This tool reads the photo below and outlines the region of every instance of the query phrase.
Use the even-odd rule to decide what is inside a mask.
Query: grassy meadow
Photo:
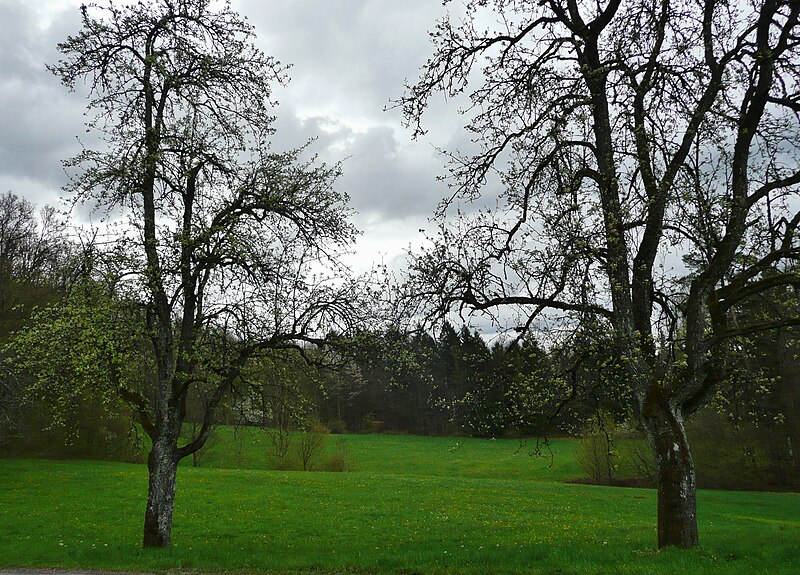
[[[139,548],[148,476],[144,465],[89,461],[0,460],[0,567],[55,567],[147,571],[188,570],[327,574],[340,573],[572,573],[579,574],[620,573],[800,573],[800,494],[706,491],[699,492],[700,550],[656,552],[654,490],[613,488],[563,483],[582,474],[574,458],[576,441],[558,440],[552,444],[553,458],[531,457],[514,441],[374,435],[344,436],[352,470],[344,473],[267,470],[266,439],[258,434],[235,435],[224,429],[198,469],[186,463],[179,471],[172,549],[148,552]],[[334,449],[337,436],[330,437],[328,449]]]
[[[531,456],[538,446],[534,440],[523,442],[507,439],[490,440],[474,438],[376,434],[328,435],[322,454],[314,460],[314,467],[324,467],[327,459],[335,454],[341,444],[348,455],[348,471],[381,475],[411,475],[552,481],[567,481],[584,475],[574,453],[580,445],[579,441],[568,439],[551,440],[546,448],[540,445],[539,456]],[[218,429],[206,452],[201,457],[200,465],[204,467],[236,469],[275,469],[277,459],[270,455],[270,443],[267,434],[257,428],[235,428],[226,426]],[[192,466],[191,457],[182,461],[183,466]]]

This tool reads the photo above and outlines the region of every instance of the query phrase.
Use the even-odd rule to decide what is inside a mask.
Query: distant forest
[[[616,362],[605,326],[586,324],[555,345],[528,334],[514,339],[517,334],[489,343],[473,328],[444,323],[435,330],[364,332],[341,347],[339,362],[315,362],[316,347],[280,350],[255,364],[217,411],[215,423],[295,430],[312,429],[333,433],[389,433],[542,439],[557,436],[620,438],[641,437],[629,409],[630,391],[623,368]],[[120,399],[81,388],[54,407],[54,399],[19,366],[15,341],[48,309],[68,309],[76,292],[89,299],[107,297],[89,289],[92,259],[80,243],[68,238],[52,209],[39,209],[9,192],[0,198],[0,334],[4,357],[0,396],[0,451],[5,455],[73,456],[139,460],[141,434],[127,404]],[[751,469],[759,477],[758,486],[797,485],[800,462],[796,399],[800,394],[800,364],[797,360],[798,336],[793,328],[746,338],[731,354],[729,384],[721,387],[711,406],[699,414],[690,426],[696,454],[713,453],[707,459]],[[743,308],[757,316],[763,307],[795,305],[783,287]],[[187,426],[202,424],[203,396],[199,394],[185,406]],[[727,484],[738,479],[721,470],[717,482]],[[138,375],[152,379],[151,367],[144,365]],[[64,352],[54,348],[41,350],[46,356]],[[86,305],[94,314],[101,307]],[[77,327],[69,333],[78,338]]]

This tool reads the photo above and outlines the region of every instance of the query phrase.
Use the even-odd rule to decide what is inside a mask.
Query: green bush
[[[592,420],[582,434],[580,447],[576,453],[576,457],[583,470],[593,483],[613,485],[619,465],[620,455],[614,444],[617,433],[617,426],[605,413],[600,413]]]
[[[304,430],[297,433],[295,444],[295,451],[298,458],[304,471],[312,470],[324,449],[327,442],[327,437],[330,432],[328,428],[315,419],[307,420]]]
[[[331,434],[348,434],[347,424],[341,419],[334,419],[327,422],[327,426],[329,429]]]
[[[351,471],[353,468],[353,458],[344,438],[337,438],[333,452],[325,459],[320,470],[334,472],[340,472]]]
[[[607,485],[631,484],[644,486],[654,484],[657,470],[653,455],[645,439],[641,433],[627,425],[617,423],[604,412],[594,416],[581,437],[581,444],[576,453],[576,458],[585,474],[592,483]]]

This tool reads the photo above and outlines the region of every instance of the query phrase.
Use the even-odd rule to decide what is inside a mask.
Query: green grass
[[[575,458],[575,452],[580,444],[577,440],[563,439],[550,440],[548,448],[540,449],[541,455],[530,455],[536,448],[536,441],[523,442],[507,439],[492,440],[472,438],[430,437],[407,435],[364,434],[360,435],[329,435],[326,447],[328,454],[335,451],[337,442],[343,442],[351,456],[352,471],[386,475],[415,475],[548,481],[564,481],[582,477],[583,473]],[[241,429],[235,433],[233,427],[223,427],[216,431],[218,437],[203,456],[200,466],[222,468],[275,469],[275,461],[269,456],[270,446],[268,435],[256,428]],[[186,458],[182,465],[191,466],[191,458]]]
[[[576,444],[564,440],[554,443],[554,463],[517,452],[516,442],[468,440],[455,450],[456,439],[403,436],[347,436],[346,441],[357,466],[352,473],[283,472],[254,469],[180,468],[172,548],[166,551],[142,551],[140,545],[147,476],[143,465],[101,462],[13,460],[0,461],[0,566],[164,571],[177,568],[216,571],[347,573],[651,573],[800,573],[800,494],[703,491],[699,492],[700,550],[655,552],[655,494],[652,490],[597,487],[556,482],[580,474],[570,456]],[[241,456],[223,435],[206,462],[220,467]],[[241,452],[242,459],[263,453],[257,437]]]

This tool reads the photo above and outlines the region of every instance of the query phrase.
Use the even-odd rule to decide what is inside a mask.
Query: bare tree
[[[308,404],[298,380],[303,372],[303,365],[299,365],[300,357],[295,354],[289,353],[261,366],[257,386],[261,401],[262,426],[270,440],[269,454],[276,457],[278,468],[284,469],[297,425],[307,416]]]
[[[308,424],[304,430],[298,432],[297,437],[297,452],[301,462],[304,471],[308,471],[312,468],[314,461],[324,448],[327,441],[327,431],[320,428],[319,424]]]
[[[438,313],[455,308],[497,315],[516,308],[521,331],[535,327],[544,313],[569,325],[593,316],[613,330],[617,355],[624,361],[632,389],[631,406],[647,436],[658,465],[658,544],[690,547],[698,543],[694,467],[683,420],[705,404],[725,375],[725,350],[732,338],[798,322],[798,318],[780,317],[744,325],[733,320],[738,302],[771,286],[797,284],[797,276],[784,265],[800,256],[795,235],[800,216],[792,210],[800,181],[798,150],[800,120],[798,1],[778,0],[742,4],[711,0],[680,2],[668,0],[546,0],[535,5],[511,0],[471,0],[459,22],[440,21],[432,34],[436,51],[399,103],[416,134],[431,97],[438,91],[453,99],[468,94],[467,125],[478,151],[450,156],[454,194],[440,208],[441,228],[432,248],[416,260],[413,290],[438,303]],[[461,202],[474,200],[495,180],[503,187],[495,209],[470,214]],[[458,207],[460,216],[448,220],[447,210]]]
[[[127,6],[94,4],[81,6],[82,29],[58,46],[64,58],[49,68],[71,89],[85,81],[90,91],[88,108],[93,114],[87,128],[103,137],[106,148],[84,151],[66,164],[77,173],[69,189],[76,201],[91,201],[112,214],[128,215],[102,255],[113,269],[115,293],[143,303],[155,370],[155,390],[148,393],[135,383],[121,384],[116,389],[134,408],[141,425],[152,439],[144,536],[145,547],[167,547],[170,543],[178,460],[199,450],[209,437],[216,408],[239,379],[248,361],[277,348],[296,347],[300,341],[323,344],[325,332],[347,333],[357,310],[364,310],[337,259],[338,251],[351,243],[356,232],[348,220],[347,196],[332,189],[340,168],[302,159],[305,149],[275,154],[267,144],[272,131],[271,86],[286,81],[285,67],[253,46],[253,28],[228,5],[207,0],[160,0]],[[178,444],[188,396],[201,383],[207,386],[203,422],[196,436],[185,445]]]
[[[33,204],[11,192],[0,195],[0,308],[11,308],[16,304],[21,292],[37,288],[57,289],[62,286],[63,275],[69,267],[67,261],[70,255],[70,247],[63,235],[63,224],[58,218],[53,208],[47,205],[37,212]]]

